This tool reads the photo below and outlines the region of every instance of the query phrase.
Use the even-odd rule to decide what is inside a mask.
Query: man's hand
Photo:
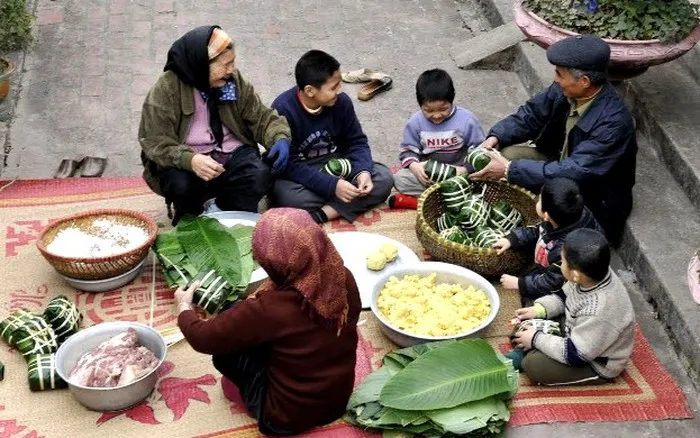
[[[462,175],[466,173],[467,173],[467,168],[463,166],[454,166],[456,169],[456,175]]]
[[[485,168],[480,171],[470,174],[469,178],[476,180],[498,180],[505,177],[506,169],[509,164],[509,160],[505,159],[498,151],[488,150],[484,153],[491,158],[490,162]]]
[[[498,150],[500,146],[499,143],[499,139],[494,136],[489,136],[478,146],[487,149],[491,149]]]
[[[425,186],[430,186],[431,182],[426,173],[424,168],[426,162],[412,162],[409,166],[409,170],[415,175],[419,182]]]
[[[535,319],[536,317],[536,311],[534,306],[530,307],[521,308],[516,310],[516,316],[520,321],[524,321],[530,319]]]
[[[356,183],[359,190],[359,195],[357,196],[363,197],[369,195],[373,189],[373,183],[371,178],[371,174],[368,172],[361,172],[356,179]]]
[[[526,351],[532,349],[532,340],[537,330],[530,328],[525,330],[516,332],[514,336],[514,341],[516,346]]]
[[[211,157],[201,154],[195,154],[192,159],[191,162],[192,169],[198,177],[205,181],[209,181],[217,177],[225,170],[223,166]]]
[[[346,203],[350,202],[360,195],[360,190],[356,186],[349,182],[343,179],[339,179],[336,188],[335,193],[337,198]]]
[[[499,238],[492,246],[492,248],[496,250],[499,255],[503,253],[511,247],[511,242],[506,238]]]
[[[193,296],[194,293],[201,284],[198,282],[194,282],[186,289],[179,287],[175,292],[175,298],[177,305],[178,309],[178,313],[187,310],[192,310],[192,306]]]
[[[502,286],[506,289],[512,289],[517,290],[518,288],[518,277],[506,274],[503,274],[501,277],[500,282]]]
[[[271,160],[277,157],[273,164],[273,171],[278,172],[285,170],[288,163],[289,156],[290,150],[290,145],[289,140],[285,139],[280,139],[273,145],[268,154],[268,158]]]

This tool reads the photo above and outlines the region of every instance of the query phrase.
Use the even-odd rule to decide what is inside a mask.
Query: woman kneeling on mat
[[[222,385],[227,398],[237,387],[249,411],[259,422],[260,431],[267,434],[280,435],[296,433],[331,422],[342,416],[353,389],[357,342],[356,326],[361,309],[359,293],[353,276],[344,266],[341,257],[321,227],[315,223],[306,211],[288,208],[271,209],[263,214],[253,233],[253,256],[270,277],[249,299],[241,300],[211,319],[202,320],[192,308],[192,296],[198,284],[176,291],[179,313],[178,325],[191,346],[198,352],[213,355],[214,366],[223,374]]]

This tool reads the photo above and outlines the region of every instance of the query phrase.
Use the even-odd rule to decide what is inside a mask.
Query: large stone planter
[[[642,73],[651,66],[668,62],[679,57],[693,48],[700,39],[700,26],[696,26],[685,39],[677,43],[662,43],[658,40],[627,40],[605,39],[611,49],[611,57],[609,71],[610,79],[614,81],[633,77]],[[517,0],[514,6],[515,21],[517,25],[529,40],[546,49],[554,43],[577,33],[561,28],[550,23],[523,7],[522,0]]]

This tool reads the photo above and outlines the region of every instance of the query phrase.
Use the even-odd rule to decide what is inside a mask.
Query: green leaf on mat
[[[360,405],[378,401],[380,393],[383,387],[389,380],[391,376],[388,370],[382,367],[369,374],[357,388],[353,392],[348,402],[347,409],[352,409]]]
[[[407,410],[433,410],[453,407],[471,401],[478,400],[498,394],[508,393],[511,388],[508,379],[508,367],[499,359],[491,346],[485,341],[478,339],[457,342],[426,352],[393,376],[381,389],[379,400],[384,406]]]
[[[438,410],[426,411],[425,414],[428,418],[447,432],[453,433],[459,435],[466,434],[479,429],[488,427],[490,419],[508,421],[510,417],[510,413],[503,401],[492,397],[483,399],[471,402],[453,408]]]
[[[218,220],[206,217],[184,217],[177,227],[177,237],[191,262],[198,267],[208,267],[215,270],[229,285],[238,285],[241,281],[241,270],[239,261],[241,257],[237,244],[232,246],[229,231]]]

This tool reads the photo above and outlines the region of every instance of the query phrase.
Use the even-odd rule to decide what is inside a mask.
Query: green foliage
[[[31,28],[33,18],[27,11],[27,0],[0,0],[0,54],[5,54],[20,50],[25,50],[29,49],[34,41]]]
[[[686,37],[693,28],[700,23],[699,7],[686,0],[598,0],[598,11],[591,13],[586,11],[585,2],[558,0],[524,0],[523,6],[545,20],[562,28],[579,33],[595,34],[603,38],[627,40],[647,40],[658,39],[665,42],[679,41]]]
[[[383,360],[383,367],[370,374],[354,391],[347,406],[348,411],[345,418],[353,424],[367,429],[382,430],[384,438],[403,438],[416,435],[430,437],[482,437],[501,436],[510,415],[504,400],[512,397],[518,390],[518,373],[514,369],[511,361],[496,352],[482,339],[456,341],[452,340],[412,346],[386,355]],[[462,370],[454,372],[455,368]]]

